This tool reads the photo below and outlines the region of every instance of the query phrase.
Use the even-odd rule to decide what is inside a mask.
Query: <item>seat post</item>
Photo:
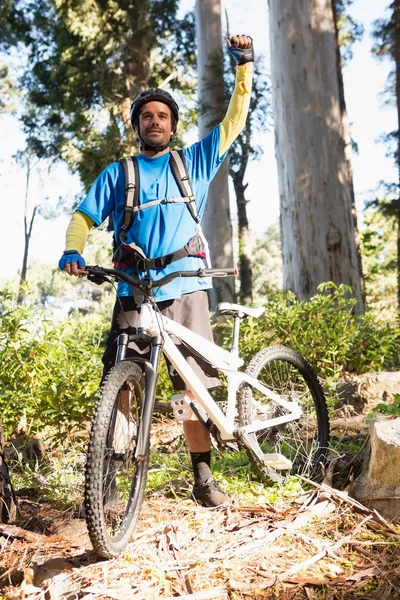
[[[240,317],[236,314],[234,317],[233,329],[232,342],[231,349],[231,353],[236,356],[239,356],[239,346],[238,348],[239,341],[240,319]]]

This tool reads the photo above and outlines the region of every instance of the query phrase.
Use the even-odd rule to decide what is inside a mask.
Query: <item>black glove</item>
[[[228,50],[235,60],[238,65],[242,65],[250,62],[254,62],[254,48],[252,38],[251,39],[251,46],[247,48],[241,48],[236,46],[234,42],[232,37],[230,41],[232,45],[228,47]],[[249,35],[245,37],[250,37]]]

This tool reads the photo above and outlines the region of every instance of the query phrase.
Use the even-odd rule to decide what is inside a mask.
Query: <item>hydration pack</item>
[[[208,257],[208,246],[200,227],[200,217],[198,213],[197,206],[182,150],[170,151],[169,164],[181,194],[179,198],[169,197],[139,205],[140,190],[139,171],[136,157],[134,156],[124,158],[119,161],[123,167],[125,179],[124,213],[120,237],[121,244],[114,250],[113,262],[115,266],[131,268],[144,271],[156,268],[163,268],[168,265],[187,256],[198,257],[203,259]],[[137,212],[159,204],[176,203],[185,203],[198,228],[197,233],[181,248],[167,255],[155,258],[150,258],[146,256],[142,249],[133,242],[128,244],[125,241],[129,229]]]

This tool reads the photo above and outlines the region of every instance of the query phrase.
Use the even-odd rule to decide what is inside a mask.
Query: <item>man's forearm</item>
[[[88,234],[93,225],[93,221],[89,217],[78,211],[75,211],[72,216],[66,232],[66,250],[75,250],[82,255],[87,240]]]
[[[237,67],[235,88],[232,95],[226,115],[220,125],[220,157],[224,154],[242,130],[244,128],[250,104],[250,100],[252,80],[253,63],[250,62],[243,65],[238,65]]]

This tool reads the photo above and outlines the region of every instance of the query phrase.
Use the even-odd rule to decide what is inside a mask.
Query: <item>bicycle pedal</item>
[[[177,394],[171,397],[171,406],[174,415],[178,422],[181,422],[185,420],[189,420],[193,414],[190,401],[186,394]]]
[[[272,467],[272,468],[280,470],[287,470],[292,468],[292,462],[283,455],[278,453],[268,453],[263,455],[263,460],[266,466]]]

